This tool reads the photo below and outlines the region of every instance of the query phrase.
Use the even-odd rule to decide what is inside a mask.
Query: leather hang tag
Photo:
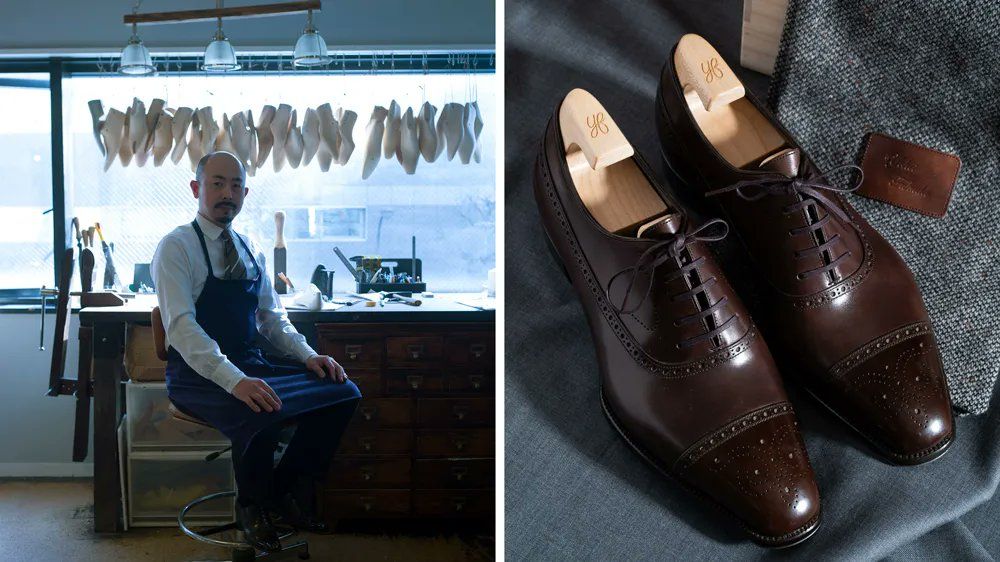
[[[936,218],[941,218],[945,215],[961,165],[960,160],[957,156],[877,133],[871,133],[868,138],[861,164],[864,174],[864,181],[857,193],[866,197],[887,203],[908,210]]]

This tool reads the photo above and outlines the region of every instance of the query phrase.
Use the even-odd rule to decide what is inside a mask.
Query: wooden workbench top
[[[327,322],[492,322],[495,318],[495,299],[482,299],[479,293],[440,293],[432,298],[423,298],[421,306],[412,306],[400,303],[388,303],[383,306],[367,306],[362,302],[346,305],[323,302],[323,310],[311,311],[291,308],[291,299],[283,296],[290,320],[297,323]],[[156,295],[140,294],[128,300],[124,306],[108,307],[90,307],[79,310],[80,322],[85,325],[97,322],[148,322],[152,308],[156,305]],[[349,295],[334,295],[334,301],[357,300]]]

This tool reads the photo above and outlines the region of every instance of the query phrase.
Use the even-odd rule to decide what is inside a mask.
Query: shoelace
[[[805,178],[790,178],[780,175],[768,175],[761,178],[741,181],[724,188],[708,191],[705,195],[709,197],[731,192],[748,201],[756,201],[768,195],[797,194],[806,196],[801,200],[785,207],[782,212],[787,215],[817,204],[823,207],[828,213],[821,219],[805,226],[789,230],[789,235],[796,236],[807,232],[811,234],[823,228],[831,219],[831,215],[835,215],[845,223],[856,229],[858,228],[843,209],[823,193],[823,191],[841,194],[855,191],[862,185],[864,174],[861,167],[851,164],[845,164]],[[831,185],[828,180],[828,176],[836,171],[856,169],[861,176],[853,186],[844,188]],[[848,250],[825,265],[797,274],[798,279],[805,279],[811,276],[823,274],[832,270],[845,259],[853,254]],[[830,250],[840,238],[839,234],[835,234],[823,243],[795,252],[795,258],[800,259],[818,252]],[[761,191],[747,194],[745,188],[757,187]]]
[[[606,287],[606,297],[618,314],[630,314],[636,311],[648,297],[653,286],[652,273],[655,268],[669,260],[679,260],[682,251],[689,245],[697,241],[710,242],[722,241],[727,235],[730,227],[724,220],[716,218],[707,221],[698,227],[685,233],[683,230],[671,238],[657,242],[644,251],[634,265],[623,269],[614,274],[609,280]],[[728,297],[723,296],[719,301],[696,313],[682,317],[674,321],[674,326],[678,327],[700,320],[705,320],[723,307],[728,301]],[[735,318],[734,314],[706,333],[681,341],[677,347],[690,347],[698,343],[715,337],[724,331]],[[617,306],[610,298],[610,289],[616,278],[631,271],[632,275],[621,305]],[[671,296],[671,302],[694,296],[714,285],[717,281],[713,276],[684,292]],[[648,273],[648,283],[642,297],[634,307],[630,308],[626,306],[639,278],[642,273]],[[686,275],[697,268],[704,261],[705,257],[701,256],[680,267],[662,282],[666,283]],[[711,233],[707,230],[716,225],[723,227],[720,233]]]

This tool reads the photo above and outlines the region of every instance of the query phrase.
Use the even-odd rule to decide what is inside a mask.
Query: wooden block
[[[742,36],[740,62],[743,67],[769,75],[773,73],[775,63],[786,18],[788,0],[744,0]]]

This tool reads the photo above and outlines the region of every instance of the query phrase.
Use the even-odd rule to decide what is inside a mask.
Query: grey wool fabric
[[[531,186],[532,166],[546,122],[559,99],[575,86],[589,90],[601,101],[659,178],[669,177],[660,157],[652,110],[661,67],[674,43],[686,32],[699,33],[715,46],[758,98],[767,88],[767,77],[738,67],[742,0],[670,0],[620,1],[510,0],[506,3],[505,234],[505,558],[511,560],[809,560],[989,560],[1000,555],[1000,501],[993,497],[1000,479],[1000,407],[958,420],[956,441],[946,455],[930,464],[913,467],[890,466],[875,457],[867,443],[791,384],[787,385],[822,496],[822,527],[802,546],[769,552],[750,543],[736,525],[645,463],[617,434],[601,413],[594,346],[578,297],[547,250]],[[957,261],[947,270],[954,278],[962,274],[963,262]],[[806,143],[812,154],[819,156],[822,148]],[[784,121],[794,132],[797,123]]]
[[[1000,170],[1000,4],[994,0],[953,2],[791,0],[769,95],[769,104],[822,170],[845,163],[859,163],[865,135],[874,131],[957,155],[963,162],[946,217],[935,219],[855,195],[850,202],[894,245],[913,271],[923,296],[940,346],[954,406],[959,413],[980,414],[986,410],[1000,369],[1000,346],[996,317],[1000,303],[1000,206],[997,183]]]

